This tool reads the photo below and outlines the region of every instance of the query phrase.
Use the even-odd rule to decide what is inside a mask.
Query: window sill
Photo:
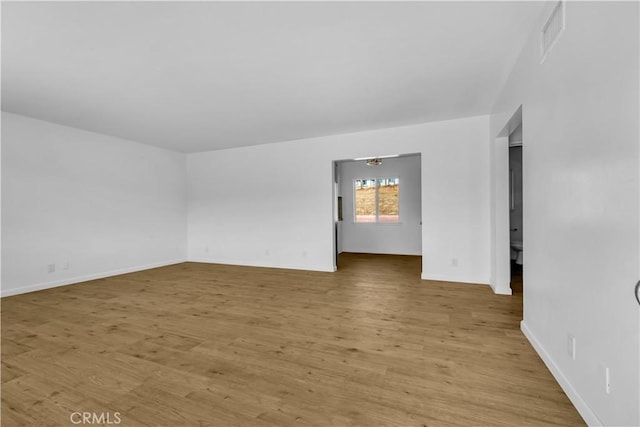
[[[371,225],[386,226],[390,226],[403,225],[403,221],[395,222],[361,222],[351,221],[352,224],[359,225]]]

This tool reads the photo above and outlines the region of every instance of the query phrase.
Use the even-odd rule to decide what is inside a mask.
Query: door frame
[[[509,184],[509,136],[522,122],[522,105],[520,105],[498,134],[493,137],[490,149],[491,171],[491,196],[491,269],[490,284],[495,294],[512,295],[510,279],[511,270],[510,245]]]

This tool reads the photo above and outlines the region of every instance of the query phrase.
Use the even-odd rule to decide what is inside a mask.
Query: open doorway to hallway
[[[523,170],[522,166],[523,162],[523,146],[522,139],[523,129],[521,122],[517,128],[509,135],[509,208],[510,266],[510,281],[513,294],[522,294],[523,290],[523,272],[524,256],[523,233]]]
[[[334,162],[334,247],[336,268],[340,268],[339,257],[341,253],[356,253],[422,256],[421,203],[421,154],[401,154],[397,155],[376,156],[354,159],[342,160]]]
[[[491,181],[491,273],[490,285],[496,294],[510,295],[514,293],[513,286],[523,282],[523,280],[512,279],[512,271],[517,272],[517,268],[512,268],[512,263],[522,266],[526,251],[524,246],[523,231],[524,206],[521,201],[518,206],[520,210],[516,210],[517,199],[515,183],[522,187],[522,174],[516,171],[522,167],[512,167],[511,156],[514,161],[518,154],[515,150],[511,153],[511,146],[522,146],[522,132],[523,128],[522,111],[521,105],[513,114],[502,129],[496,136],[491,148],[491,166],[492,170]],[[520,153],[520,165],[523,158]],[[523,271],[520,277],[525,277]],[[521,264],[517,263],[519,257]]]

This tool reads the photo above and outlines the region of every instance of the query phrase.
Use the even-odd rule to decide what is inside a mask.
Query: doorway
[[[509,136],[509,226],[510,248],[510,284],[513,294],[523,294],[523,289],[524,242],[523,237],[523,170],[522,165],[523,155],[522,132],[522,122]]]
[[[491,193],[490,198],[491,220],[491,271],[490,284],[495,294],[513,295],[511,279],[512,245],[511,233],[512,228],[518,228],[517,232],[524,231],[524,226],[511,226],[511,204],[513,200],[511,193],[511,184],[512,178],[510,164],[510,145],[522,145],[522,132],[523,127],[522,112],[522,106],[520,106],[506,123],[500,132],[496,136],[491,148]],[[520,251],[524,259],[526,253],[524,245]]]
[[[341,253],[385,255],[401,255],[422,256],[421,154],[407,154],[383,155],[369,157],[334,161],[333,227],[335,267],[340,268],[339,262]]]

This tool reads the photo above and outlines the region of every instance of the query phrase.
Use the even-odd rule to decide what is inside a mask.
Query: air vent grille
[[[560,0],[553,9],[550,16],[543,27],[541,34],[541,56],[540,63],[543,63],[546,59],[549,53],[556,43],[565,29],[565,0]]]

